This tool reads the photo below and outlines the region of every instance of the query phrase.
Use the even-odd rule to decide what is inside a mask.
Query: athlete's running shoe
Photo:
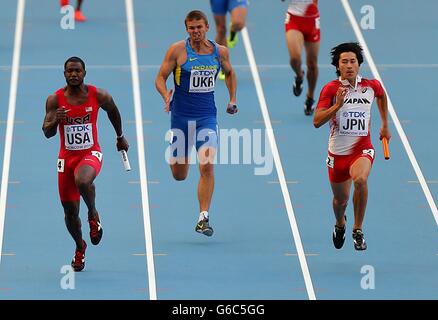
[[[341,249],[343,245],[345,240],[345,234],[346,228],[345,224],[343,227],[338,227],[336,224],[333,231],[333,243],[336,249]]]
[[[354,243],[354,248],[357,250],[365,250],[367,249],[367,245],[365,241],[363,233],[361,229],[356,229],[354,230],[352,235]]]
[[[213,235],[213,229],[209,224],[209,219],[205,218],[203,219],[196,224],[195,230],[196,232],[201,233],[209,237]]]
[[[93,245],[95,245],[99,244],[103,234],[103,229],[100,222],[99,218],[90,218],[88,219],[90,230],[90,238]]]
[[[75,20],[79,22],[84,22],[86,21],[86,17],[84,16],[80,10],[76,10],[75,13]]]
[[[221,80],[225,80],[225,74],[221,69],[218,75],[218,79]]]
[[[230,33],[227,39],[227,47],[230,48],[234,48],[238,41],[238,33],[236,32],[233,39],[231,39],[231,26],[230,28]]]
[[[313,105],[315,101],[312,98],[308,97],[307,98],[304,105],[304,111],[305,115],[312,115],[314,111]]]
[[[62,7],[68,5],[69,5],[69,0],[60,0],[60,6]]]
[[[83,239],[83,249],[82,251],[77,249],[76,250],[72,260],[71,265],[75,272],[78,272],[83,270],[85,266],[85,253],[87,246],[86,242]]]
[[[295,96],[299,96],[302,92],[303,88],[302,85],[304,76],[304,72],[302,77],[295,76],[295,81],[293,87],[293,92]]]

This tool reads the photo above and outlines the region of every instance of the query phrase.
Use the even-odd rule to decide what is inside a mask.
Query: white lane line
[[[16,104],[16,100],[18,83],[21,48],[22,37],[25,6],[25,0],[19,0],[17,4],[17,8],[15,32],[12,66],[8,110],[7,124],[5,137],[5,141],[2,176],[0,195],[0,262],[1,264],[3,238],[6,209],[9,174],[12,145],[13,132]]]
[[[136,36],[135,32],[134,13],[132,0],[125,0],[128,29],[130,56],[132,80],[136,125],[137,144],[140,176],[140,181],[144,226],[146,252],[149,287],[149,294],[150,300],[157,300],[156,285],[154,261],[152,236],[150,218],[148,191],[146,166],[144,140],[143,131],[143,121],[140,91],[140,86],[138,65]]]
[[[319,256],[319,253],[307,253],[304,255],[309,256]],[[283,255],[288,256],[296,256],[299,254],[295,253],[286,253]]]
[[[384,85],[365,40],[353,13],[348,0],[341,0],[342,4],[356,36],[363,49],[365,57],[369,65],[374,78],[378,79],[381,83],[386,92],[388,100],[388,105],[389,113],[393,121],[407,154],[417,176],[434,217],[437,225],[438,225],[438,210],[428,186],[418,163],[404,131],[393,106],[389,94]]]
[[[316,298],[312,282],[300,236],[291,201],[279,153],[274,135],[266,101],[258,71],[247,28],[244,28],[241,32],[244,44],[255,86],[266,129],[271,150],[273,154],[274,161],[280,184],[290,224],[302,271],[308,296],[310,300],[316,300]]]

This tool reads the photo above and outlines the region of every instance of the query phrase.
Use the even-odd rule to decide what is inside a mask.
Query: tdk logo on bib
[[[210,92],[214,91],[215,81],[215,76],[217,71],[216,69],[202,70],[193,70],[192,68],[190,78],[190,85],[189,92]]]
[[[339,135],[358,136],[368,136],[368,121],[369,117],[365,111],[343,111],[340,121]]]
[[[82,150],[90,148],[94,145],[92,129],[92,124],[72,125],[68,125],[64,126],[65,138],[65,146],[67,150]]]

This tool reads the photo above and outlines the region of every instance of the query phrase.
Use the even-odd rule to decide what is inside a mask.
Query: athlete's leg
[[[354,183],[354,192],[353,196],[354,212],[355,221],[354,222],[353,229],[362,229],[362,225],[364,218],[367,202],[368,195],[368,191],[367,182],[369,174],[371,170],[372,164],[369,158],[365,157],[360,157],[354,162],[350,168],[350,174]]]
[[[236,7],[231,10],[231,17],[230,38],[230,42],[234,41],[235,36],[237,32],[239,32],[245,27],[246,23],[246,18],[248,10],[249,9],[245,6],[238,6],[240,7]]]
[[[74,240],[76,244],[77,250],[83,251],[83,243],[81,227],[81,221],[79,216],[79,212],[80,202],[78,201],[61,201],[62,205],[64,209],[65,218],[65,224],[70,234]]]
[[[171,171],[173,176],[175,180],[180,181],[182,181],[186,179],[188,175],[189,167],[189,161],[188,157],[186,157],[182,159],[184,160],[175,160],[175,162],[170,164]]]
[[[224,15],[214,15],[214,18],[216,26],[216,34],[215,41],[219,44],[225,46],[227,46],[226,35],[226,16]]]
[[[64,211],[64,218],[66,226],[75,243],[78,250],[83,251],[83,243],[81,225],[81,221],[79,216],[80,202],[80,195],[74,181],[74,168],[80,160],[72,157],[70,158],[58,159],[58,163],[57,167],[58,171],[58,189],[60,198]]]
[[[81,10],[81,8],[83,0],[77,0],[77,3],[76,10],[79,11]]]
[[[345,213],[348,203],[351,185],[352,182],[350,178],[349,180],[339,183],[330,182],[333,194],[333,210],[335,215],[336,221],[336,225],[339,227],[343,227],[345,224]]]
[[[85,16],[83,14],[81,10],[82,2],[82,0],[78,0],[75,12],[75,20],[79,22],[85,22],[87,20]]]
[[[170,154],[169,163],[173,177],[178,181],[182,181],[186,179],[189,171],[189,159],[190,153],[193,147],[193,141],[196,130],[196,123],[186,119],[175,117],[171,118],[171,127],[169,141]]]
[[[95,205],[95,186],[93,182],[96,177],[97,173],[95,167],[85,164],[79,166],[75,173],[75,183],[79,191],[79,192],[87,206],[88,210],[88,218],[98,219],[98,214]]]
[[[301,67],[302,62],[301,58],[301,54],[304,44],[304,38],[301,32],[297,30],[291,29],[286,34],[286,40],[289,53],[290,57],[290,64],[295,73],[299,77],[303,77],[303,71]]]
[[[198,150],[198,156],[200,163],[199,167],[200,173],[200,179],[198,185],[198,197],[200,209],[200,212],[208,211],[211,203],[212,196],[214,189],[214,161],[216,150],[215,148],[207,147],[203,147]]]
[[[314,99],[313,98],[318,76],[318,55],[320,46],[320,42],[305,42],[304,44],[306,52],[307,75],[308,87],[307,97]]]
[[[82,197],[88,208],[88,219],[90,230],[90,237],[92,244],[96,245],[99,244],[103,234],[103,230],[101,225],[100,218],[95,206],[95,194],[96,196],[94,181],[97,175],[99,174],[101,166],[101,155],[99,152],[99,157],[93,155],[89,155],[83,158],[75,171],[75,183]],[[86,161],[90,164],[85,164]]]

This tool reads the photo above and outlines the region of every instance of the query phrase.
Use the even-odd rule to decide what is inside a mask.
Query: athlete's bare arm
[[[46,105],[46,112],[45,117],[43,123],[42,129],[46,138],[50,138],[56,135],[57,131],[57,127],[59,122],[65,120],[66,111],[62,109],[58,109],[58,101],[56,94],[52,94],[47,98]]]
[[[388,125],[388,114],[387,97],[385,92],[383,92],[383,95],[379,97],[376,97],[376,101],[379,111],[381,119],[382,125],[380,131],[380,140],[384,137],[388,139],[388,141],[390,140],[391,136],[391,134]]]
[[[230,104],[236,104],[237,77],[233,69],[230,60],[228,47],[227,49],[225,46],[219,46],[219,53],[221,61],[221,66],[223,71],[225,75],[225,83],[228,89],[230,98]]]
[[[117,142],[116,146],[118,151],[123,150],[128,151],[129,145],[126,139],[123,135],[122,126],[121,116],[119,111],[112,97],[106,90],[98,88],[97,91],[97,96],[98,102],[100,106],[103,110],[107,112],[108,117],[110,121],[113,126],[117,136]]]
[[[318,128],[330,120],[343,105],[344,101],[344,99],[348,91],[349,90],[343,87],[339,87],[336,93],[336,100],[335,104],[330,107],[326,109],[321,108],[317,108],[314,116],[313,123],[316,129],[317,128]]]
[[[186,58],[186,53],[184,51],[185,45],[185,41],[179,41],[170,46],[170,47],[166,53],[156,78],[155,83],[156,88],[162,97],[165,103],[164,111],[169,112],[170,108],[170,101],[172,96],[173,90],[167,90],[166,82],[169,76],[177,66],[179,61],[181,66],[182,59],[183,54]]]

